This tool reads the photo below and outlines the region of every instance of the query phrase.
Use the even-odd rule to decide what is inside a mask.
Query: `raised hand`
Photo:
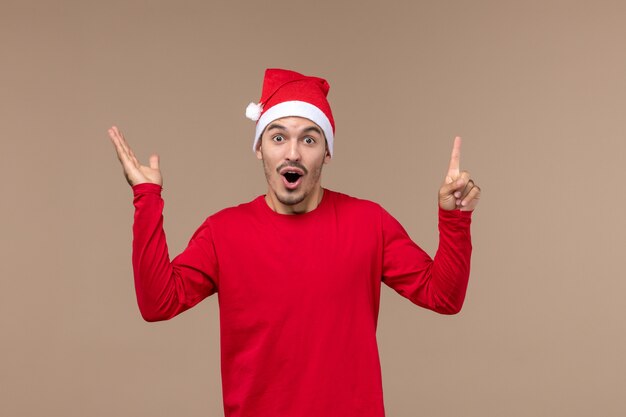
[[[124,137],[116,126],[112,126],[108,131],[111,140],[115,146],[118,158],[122,165],[126,179],[131,186],[143,183],[152,183],[162,185],[162,176],[159,167],[159,157],[155,154],[151,155],[149,159],[149,166],[144,166],[139,163],[132,150],[128,145]]]
[[[481,190],[470,177],[469,172],[465,171],[460,171],[460,162],[461,138],[457,136],[454,141],[449,167],[444,182],[439,191],[439,205],[442,209],[449,210],[459,209],[463,211],[470,211],[474,210],[478,203],[480,198]]]

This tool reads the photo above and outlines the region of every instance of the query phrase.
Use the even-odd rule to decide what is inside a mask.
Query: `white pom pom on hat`
[[[259,102],[259,104],[252,102],[247,106],[246,111],[246,117],[253,121],[258,121],[262,112],[263,108],[263,107]]]
[[[261,98],[258,103],[250,103],[246,109],[246,117],[257,122],[252,151],[256,150],[261,135],[268,124],[275,120],[283,117],[296,116],[307,118],[315,123],[321,128],[325,135],[330,155],[333,156],[333,148],[335,125],[330,106],[327,100],[329,85],[327,81],[321,78],[302,75],[294,71],[279,69],[266,69]]]

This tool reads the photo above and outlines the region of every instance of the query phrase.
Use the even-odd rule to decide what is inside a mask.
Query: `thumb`
[[[149,161],[150,168],[159,170],[159,156],[156,154],[154,154],[150,156]]]
[[[455,180],[448,175],[445,180],[445,183],[441,186],[440,191],[440,196],[450,195],[459,189],[465,186],[465,184],[461,178]]]

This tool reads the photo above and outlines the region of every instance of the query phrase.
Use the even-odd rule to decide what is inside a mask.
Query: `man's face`
[[[308,119],[297,117],[286,117],[275,120],[268,125],[261,136],[260,144],[256,152],[258,159],[262,160],[269,190],[267,197],[268,204],[278,212],[285,214],[301,213],[311,211],[318,205],[322,195],[321,182],[321,173],[323,165],[331,159],[327,150],[325,137],[319,126]]]

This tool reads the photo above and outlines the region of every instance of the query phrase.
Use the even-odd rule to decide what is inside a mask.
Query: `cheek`
[[[274,147],[270,145],[263,148],[260,148],[257,152],[257,157],[264,160],[268,165],[272,165],[281,158],[280,151],[277,147]]]
[[[323,159],[316,159],[309,167],[312,175],[310,176],[312,181],[317,181],[321,175],[322,170],[323,166],[325,163],[325,159],[321,158]]]

